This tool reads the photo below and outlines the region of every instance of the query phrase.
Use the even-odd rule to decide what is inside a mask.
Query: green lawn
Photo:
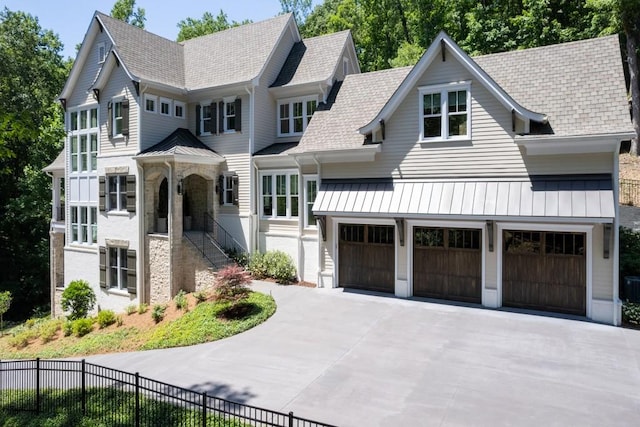
[[[0,339],[0,359],[51,358],[74,357],[93,354],[165,348],[192,345],[222,339],[247,330],[265,321],[276,311],[276,305],[273,297],[253,291],[242,305],[241,315],[236,317],[227,315],[229,304],[215,301],[208,301],[192,306],[189,311],[171,321],[166,319],[156,324],[148,320],[148,327],[127,326],[127,320],[139,316],[151,317],[151,308],[144,314],[121,315],[124,321],[122,327],[114,325],[105,329],[99,329],[96,325],[93,331],[84,337],[62,336],[61,328],[64,322],[56,319],[30,321],[6,331]],[[57,333],[51,337],[52,329]]]

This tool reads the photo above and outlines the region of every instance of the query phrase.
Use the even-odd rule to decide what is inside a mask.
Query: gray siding
[[[100,103],[100,155],[102,156],[125,155],[123,154],[135,155],[139,150],[138,146],[139,110],[139,100],[137,96],[132,82],[121,67],[115,67],[112,72],[108,82],[101,92]],[[108,116],[108,103],[114,98],[123,96],[129,99],[129,137],[110,138],[107,130]]]
[[[103,63],[98,63],[98,53],[97,48],[98,44],[104,42],[108,52],[111,47],[110,40],[105,32],[99,32],[90,48],[87,59],[82,69],[78,80],[73,90],[71,95],[67,101],[67,107],[72,107],[89,103],[95,101],[92,92],[88,90],[95,80]]]
[[[148,91],[147,94],[157,97],[156,113],[152,113],[144,111],[144,94],[140,95],[141,135],[140,152],[158,143],[178,128],[187,128],[189,124],[189,120],[195,121],[194,116],[188,114],[188,109],[186,105],[186,98],[177,96],[174,94],[165,93],[158,91]],[[171,115],[167,116],[160,114],[160,97],[180,101],[185,103],[184,114],[185,118],[177,118],[173,116],[173,101],[171,107]]]

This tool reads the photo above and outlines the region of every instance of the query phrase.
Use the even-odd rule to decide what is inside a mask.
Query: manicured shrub
[[[226,267],[220,270],[216,274],[215,290],[218,300],[229,302],[235,304],[247,298],[250,292],[248,286],[251,282],[250,274],[241,267],[235,264]]]
[[[66,320],[63,325],[62,329],[63,331],[63,335],[66,337],[70,336],[73,332],[73,322],[70,320]]]
[[[137,307],[136,306],[132,304],[133,305],[128,305],[125,310],[127,315],[131,315],[137,311]]]
[[[68,285],[63,292],[61,298],[61,305],[64,311],[70,311],[69,319],[74,320],[85,318],[95,305],[96,301],[96,296],[89,283],[83,280],[75,280]]]
[[[138,307],[138,314],[143,314],[147,312],[149,305],[145,303],[141,303]]]
[[[165,305],[160,304],[156,304],[155,306],[154,304],[151,314],[151,316],[155,323],[158,323],[163,320],[167,306]]]
[[[250,256],[248,266],[248,270],[252,275],[256,279],[262,279],[268,277],[268,270],[267,265],[265,259],[265,254],[257,252]]]
[[[24,326],[28,329],[30,329],[34,327],[37,321],[37,319],[33,318],[31,318],[26,321],[25,322]]]
[[[88,318],[80,318],[73,321],[72,330],[73,328],[73,334],[78,337],[82,337],[86,335],[91,332],[92,332],[93,328],[93,320]]]
[[[640,303],[633,303],[627,302],[622,304],[622,310],[623,320],[628,323],[636,325],[640,325]]]
[[[208,293],[205,291],[196,291],[198,292],[194,292],[193,295],[195,299],[197,304],[198,304],[207,300],[208,298]]]
[[[633,231],[632,229],[624,227],[620,227],[619,240],[619,245],[620,253],[619,257],[620,279],[623,280],[625,276],[633,276],[640,275],[640,232]]]
[[[55,336],[60,326],[60,322],[53,320],[55,321],[49,321],[43,324],[40,330],[40,338],[42,343],[47,343],[51,341]]]
[[[248,253],[234,250],[230,250],[226,253],[232,261],[244,268],[248,267],[249,260],[250,258]]]
[[[181,310],[185,310],[188,309],[188,302],[184,290],[180,290],[176,295],[174,298],[174,302],[177,309]]]
[[[102,329],[111,325],[116,322],[116,317],[114,311],[110,310],[102,310],[98,313],[97,318],[97,322],[100,328],[101,329]]]
[[[275,250],[276,251],[269,251],[264,254],[256,253],[251,256],[249,263],[248,268],[254,278],[258,279],[267,278],[273,278],[279,283],[286,284],[296,280],[296,271],[294,263],[290,256],[284,252]]]
[[[9,339],[9,344],[13,347],[17,349],[21,349],[27,346],[29,342],[29,334],[25,332],[21,332],[21,333],[16,334],[10,338]]]

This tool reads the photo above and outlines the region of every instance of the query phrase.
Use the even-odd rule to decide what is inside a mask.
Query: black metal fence
[[[36,360],[0,361],[0,410],[18,412],[28,411],[53,415],[63,410],[65,414],[77,417],[88,416],[93,420],[108,425],[118,425],[145,426],[150,425],[173,426],[267,426],[298,427],[333,427],[327,424],[294,416],[293,412],[283,413],[221,399],[199,392],[156,381],[142,376],[81,361]]]
[[[619,203],[623,205],[640,206],[640,180],[620,179],[619,188]]]

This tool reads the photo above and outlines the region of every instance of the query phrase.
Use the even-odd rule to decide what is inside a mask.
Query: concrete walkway
[[[344,426],[516,425],[533,426],[567,425],[622,426],[640,425],[640,331],[619,328],[580,321],[345,292],[341,289],[323,290],[256,282],[253,288],[273,295],[278,305],[276,314],[265,323],[242,334],[221,341],[184,348],[94,356],[87,361],[141,374],[154,379],[274,410],[293,411],[296,415]]]

